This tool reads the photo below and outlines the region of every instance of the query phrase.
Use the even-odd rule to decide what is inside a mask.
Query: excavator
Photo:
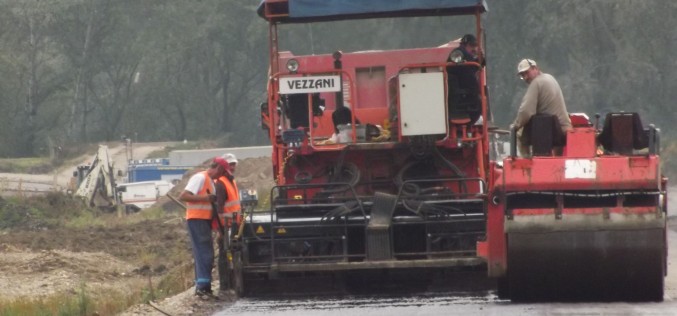
[[[107,211],[115,211],[117,206],[121,204],[117,190],[115,180],[113,163],[110,158],[107,145],[100,145],[96,154],[88,165],[78,166],[77,170],[73,172],[73,181],[75,189],[73,195],[82,199],[89,206],[98,208]]]

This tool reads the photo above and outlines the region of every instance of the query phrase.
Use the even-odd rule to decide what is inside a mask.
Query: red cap
[[[213,160],[213,162],[223,167],[225,171],[230,171],[230,167],[228,162],[224,159],[220,157],[215,157]]]

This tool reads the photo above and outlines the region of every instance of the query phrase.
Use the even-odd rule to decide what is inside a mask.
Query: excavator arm
[[[118,199],[116,190],[115,179],[113,173],[113,165],[108,153],[108,147],[104,145],[100,145],[97,153],[94,157],[82,180],[78,186],[75,195],[82,198],[89,206],[110,209],[115,207],[118,203]]]

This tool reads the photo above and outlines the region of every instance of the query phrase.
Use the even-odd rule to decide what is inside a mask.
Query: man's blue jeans
[[[214,253],[211,228],[211,220],[193,219],[187,219],[187,226],[191,242],[194,260],[195,262],[195,278],[196,290],[202,290],[211,291],[211,273],[214,257]]]

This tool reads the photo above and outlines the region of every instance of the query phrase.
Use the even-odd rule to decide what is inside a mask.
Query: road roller
[[[516,131],[512,131],[510,156],[494,164],[490,177],[490,200],[487,217],[487,239],[482,246],[488,262],[488,275],[498,279],[498,296],[516,301],[663,301],[667,246],[666,237],[667,179],[661,175],[659,151],[659,130],[652,125],[644,128],[638,113],[607,113],[602,124],[598,115],[594,125],[585,114],[570,114],[574,128],[562,134],[557,120],[548,115],[535,115],[525,129],[531,128],[531,157],[519,157],[516,148]]]

